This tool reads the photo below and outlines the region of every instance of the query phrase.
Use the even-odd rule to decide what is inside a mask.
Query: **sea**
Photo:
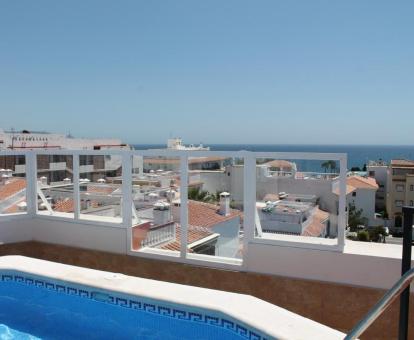
[[[328,153],[346,153],[348,160],[348,169],[355,167],[361,168],[371,160],[382,160],[389,163],[392,159],[407,159],[414,160],[414,145],[324,145],[308,145],[260,144],[208,144],[211,151],[237,151],[244,150],[249,151],[272,152],[305,152]],[[311,161],[295,160],[298,166],[298,170],[303,171],[313,171],[320,172],[327,171],[321,165],[322,161]],[[166,144],[137,144],[133,147],[138,150],[166,148]]]

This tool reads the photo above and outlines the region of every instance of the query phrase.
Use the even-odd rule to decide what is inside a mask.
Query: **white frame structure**
[[[179,262],[199,264],[225,268],[243,268],[243,264],[249,253],[249,245],[254,244],[261,244],[341,252],[344,248],[345,242],[346,208],[346,184],[347,158],[346,154],[334,153],[305,153],[229,151],[186,151],[164,150],[56,150],[6,151],[0,151],[0,156],[26,155],[26,160],[27,198],[27,214],[4,215],[0,217],[0,221],[4,219],[19,218],[19,216],[64,221],[87,225],[127,229],[126,250],[127,255],[161,259],[168,259]],[[290,240],[282,239],[278,240],[255,237],[256,181],[256,158],[286,159],[291,160],[334,160],[340,163],[339,185],[340,193],[339,198],[338,235],[336,243],[331,239],[298,237],[294,235]],[[189,170],[188,165],[188,159],[194,157],[210,157],[217,156],[244,159],[244,233],[243,260],[223,258],[215,256],[189,254],[187,250],[187,234],[188,220],[187,199]],[[132,156],[179,158],[180,164],[181,220],[181,245],[180,252],[152,249],[145,251],[131,251],[132,231],[131,227],[132,215]],[[99,220],[87,220],[80,218],[79,173],[79,159],[80,155],[122,155],[122,223],[115,223]],[[73,218],[54,215],[37,214],[37,155],[73,155],[73,182],[74,190],[73,194],[75,211]]]

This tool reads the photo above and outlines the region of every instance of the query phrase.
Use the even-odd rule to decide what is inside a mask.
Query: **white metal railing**
[[[145,239],[141,242],[141,246],[144,247],[150,247],[164,243],[175,239],[175,230],[176,226],[175,223],[171,223],[167,225],[165,225],[157,226],[149,230]]]
[[[49,150],[17,151],[0,151],[0,156],[26,155],[26,171],[27,187],[26,191],[27,203],[27,214],[32,217],[65,219],[69,222],[73,222],[125,228],[131,228],[133,213],[131,207],[133,203],[132,183],[133,179],[132,162],[134,157],[155,157],[178,158],[179,160],[181,206],[180,211],[180,223],[181,241],[180,256],[184,258],[187,256],[188,212],[187,206],[188,198],[189,162],[189,157],[209,157],[213,156],[242,159],[244,160],[243,178],[243,241],[244,257],[248,252],[249,243],[258,241],[263,242],[260,232],[256,232],[255,222],[256,216],[256,159],[261,158],[292,160],[316,160],[321,161],[332,160],[339,161],[340,166],[339,181],[340,193],[339,197],[338,230],[337,242],[334,247],[331,242],[324,244],[324,239],[317,243],[283,239],[279,240],[273,238],[265,242],[276,245],[290,245],[339,251],[343,250],[345,239],[345,227],[346,217],[345,213],[346,171],[346,165],[347,159],[346,154],[318,153],[255,152],[241,151],[189,151],[167,150]],[[92,156],[101,155],[122,156],[122,183],[121,222],[110,221],[103,219],[90,220],[86,221],[81,219],[80,208],[80,169],[79,158],[82,154]],[[74,210],[73,217],[62,216],[58,214],[44,215],[37,215],[37,176],[36,161],[38,155],[67,155],[73,157],[73,188]],[[131,233],[129,233],[129,245],[131,242]]]

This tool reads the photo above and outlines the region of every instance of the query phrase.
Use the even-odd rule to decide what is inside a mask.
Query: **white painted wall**
[[[288,247],[281,247],[256,243],[249,243],[249,255],[245,264],[248,271],[290,277],[338,283],[385,289],[389,289],[401,275],[401,246],[388,244],[372,244],[364,242],[347,241],[344,253]]]
[[[31,228],[30,220],[27,214],[17,216],[4,216],[0,217],[0,244],[4,244],[11,243],[28,241],[32,240],[32,236],[33,234]]]
[[[349,202],[351,202],[355,204],[356,209],[362,209],[363,211],[362,216],[368,219],[369,226],[374,226],[379,225],[377,220],[375,218],[375,196],[376,190],[371,189],[357,188],[355,192],[355,196],[351,195],[348,195]]]
[[[248,255],[245,260],[243,270],[260,273],[345,284],[387,289],[399,278],[401,265],[401,245],[382,244],[348,241],[343,252],[308,249],[267,244],[264,239],[259,242],[253,239],[248,246]],[[36,217],[32,219],[24,217],[4,218],[0,219],[0,242],[9,243],[33,240],[70,246],[104,251],[122,254],[126,254],[129,247],[127,239],[127,229],[119,227],[110,227],[99,225],[68,222],[54,218],[48,218]],[[185,260],[174,257],[164,257],[168,260],[186,262]],[[202,265],[216,267],[217,263],[204,261]]]
[[[31,228],[32,232],[32,239],[36,241],[58,244],[88,249],[99,250],[115,253],[126,254],[126,250],[127,230],[119,227],[112,227],[90,224],[75,223],[54,219],[46,219],[38,217],[26,221]]]
[[[215,255],[218,256],[235,258],[239,250],[239,236],[240,222],[239,218],[236,218],[217,224],[212,228],[211,228],[214,233],[220,234],[216,246],[216,251]]]
[[[199,180],[204,183],[202,189],[207,191],[213,194],[217,192],[230,191],[229,180],[226,171],[220,170],[215,171],[203,171],[199,172]]]

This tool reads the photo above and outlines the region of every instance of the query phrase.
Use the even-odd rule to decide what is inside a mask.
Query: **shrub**
[[[359,231],[357,234],[358,241],[367,242],[369,242],[369,235],[368,231],[364,230],[363,231]]]
[[[374,242],[384,242],[385,238],[385,236],[389,236],[388,235],[385,228],[382,226],[377,226],[377,227],[369,229],[369,239],[373,241]]]

